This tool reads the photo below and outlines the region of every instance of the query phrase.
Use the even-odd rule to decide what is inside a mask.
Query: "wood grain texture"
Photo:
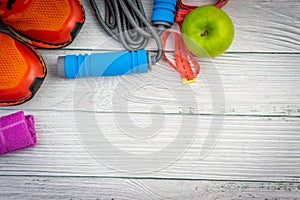
[[[238,0],[230,1],[224,8],[234,21],[236,33],[233,44],[225,54],[213,60],[199,59],[202,69],[202,73],[197,82],[187,87],[181,85],[177,74],[170,69],[164,61],[153,67],[151,73],[139,75],[93,79],[69,80],[57,78],[56,61],[58,56],[76,53],[89,53],[98,51],[114,51],[123,49],[120,44],[109,39],[97,24],[87,0],[83,0],[87,16],[85,25],[73,43],[68,47],[61,50],[39,50],[48,65],[48,75],[41,89],[34,99],[24,105],[0,109],[0,116],[21,110],[35,115],[38,135],[38,147],[6,155],[0,157],[0,199],[246,199],[299,199],[300,165],[300,92],[299,88],[300,78],[300,5],[299,1],[291,0],[274,1],[270,0],[258,0],[250,1]],[[96,149],[100,154],[92,153],[85,142],[100,142]],[[143,1],[147,11],[152,7],[152,1]],[[155,50],[155,44],[151,40],[147,49]],[[184,123],[190,126],[183,132],[179,130]],[[100,132],[104,136],[102,140],[96,140]],[[198,4],[197,0],[188,0],[187,2]],[[178,180],[152,180],[173,178]],[[143,171],[146,165],[152,170]],[[179,138],[180,143],[171,143]],[[241,181],[261,181],[259,182],[239,182]],[[207,152],[204,158],[201,152]],[[215,130],[215,135],[208,131]],[[0,30],[6,29],[0,25]],[[173,50],[172,45],[167,48]],[[212,126],[215,122],[219,126]],[[223,128],[220,132],[216,128]]]
[[[179,75],[163,61],[153,67],[150,73],[117,77],[106,77],[70,80],[59,78],[56,71],[57,56],[82,53],[86,51],[56,51],[42,50],[41,52],[48,66],[48,75],[41,89],[33,100],[23,105],[17,107],[18,109],[59,110],[79,110],[103,112],[150,112],[153,107],[160,106],[163,113],[225,114],[230,115],[276,115],[299,116],[300,106],[300,56],[292,54],[228,54],[212,60],[199,59],[202,68],[202,72],[197,82],[188,86],[182,86]]]
[[[76,178],[56,177],[14,177],[9,176],[0,178],[0,199],[6,200],[7,199],[13,200],[26,199],[36,200],[45,199],[54,199],[59,200],[63,199],[108,200],[117,200],[136,199],[140,200],[185,199],[193,200],[204,199],[239,199],[243,200],[256,199],[299,199],[300,193],[300,189],[298,183],[266,183],[244,182],[238,182],[191,181],[159,180],[144,180],[122,179],[113,179],[91,178],[80,177]]]
[[[236,32],[234,41],[228,52],[300,52],[300,17],[299,13],[300,7],[299,2],[291,0],[277,1],[267,0],[263,1],[259,0],[248,1],[242,0],[232,0],[223,8],[233,20]],[[115,50],[123,48],[118,43],[111,40],[106,36],[96,22],[87,0],[83,2],[86,8],[87,18],[86,23],[78,37],[69,48],[76,49],[84,48],[93,49],[113,49]],[[146,8],[151,14],[152,1],[143,1]],[[183,2],[199,5],[199,1],[193,0],[186,0]],[[153,41],[148,45],[148,49],[157,49]],[[104,7],[100,3],[98,7]],[[207,3],[211,3],[212,1],[206,1]]]
[[[7,155],[0,157],[0,175],[82,176],[133,177],[179,178],[221,180],[248,180],[271,181],[300,181],[300,139],[299,135],[300,127],[300,118],[276,117],[225,117],[222,131],[218,134],[212,134],[208,132],[212,121],[211,116],[181,115],[160,115],[150,116],[146,114],[130,114],[131,124],[127,124],[126,114],[75,112],[30,111],[36,118],[36,126],[38,134],[38,146],[28,150]],[[207,138],[213,141],[213,136],[217,139],[215,146],[203,145]],[[182,132],[180,130],[183,120],[188,121],[189,128]],[[152,127],[153,132],[141,132],[141,127]],[[0,111],[1,116],[13,111]],[[195,130],[192,128],[193,122],[198,124]],[[207,153],[204,157],[200,156],[202,151]],[[98,139],[95,135],[103,135],[103,138]],[[180,142],[172,143],[180,138]],[[160,124],[157,120],[165,122]],[[130,129],[131,125],[135,129]]]
[[[298,1],[290,0],[277,1],[267,0],[263,1],[259,0],[248,1],[240,0],[235,0],[230,2],[223,8],[233,20],[236,32],[234,41],[228,52],[300,52],[300,37],[299,33],[300,29],[300,17],[299,13],[300,7]],[[98,49],[119,50],[124,49],[120,44],[108,38],[103,32],[97,23],[93,13],[87,0],[82,1],[86,11],[86,21],[81,32],[72,44],[66,48],[77,49]],[[146,12],[150,15],[153,2],[144,0],[143,3],[145,6]],[[185,0],[184,2],[190,3],[195,5],[199,5],[199,2],[195,0]],[[156,44],[151,40],[148,49],[156,49]],[[99,7],[102,8],[104,3],[99,2]],[[202,1],[204,2],[211,3],[211,1]],[[175,25],[173,29],[178,30]],[[5,29],[0,26],[0,30]]]

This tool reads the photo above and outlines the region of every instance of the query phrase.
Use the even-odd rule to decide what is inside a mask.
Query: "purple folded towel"
[[[24,149],[36,145],[36,133],[34,125],[34,118],[32,115],[28,115],[24,116],[24,113],[25,112],[22,111],[6,116],[0,118],[0,155],[15,151]]]

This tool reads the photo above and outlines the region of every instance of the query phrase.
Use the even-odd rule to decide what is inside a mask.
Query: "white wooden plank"
[[[217,133],[216,127],[222,118],[213,119],[209,116],[181,115],[158,115],[150,116],[146,114],[130,114],[129,122],[124,114],[77,112],[70,112],[32,111],[36,118],[36,126],[38,134],[38,146],[25,151],[5,155],[0,157],[0,175],[28,175],[51,176],[89,176],[178,178],[221,180],[295,181],[300,181],[300,139],[299,135],[300,127],[300,118],[274,117],[225,117],[222,131]],[[216,123],[213,127],[214,132],[209,132],[211,123]],[[4,115],[13,111],[2,111],[0,115]],[[183,132],[179,130],[186,125]],[[197,128],[192,126],[198,124]]]
[[[236,32],[234,41],[228,52],[300,52],[300,37],[299,33],[300,27],[300,14],[299,16],[300,4],[298,1],[291,0],[275,1],[269,0],[263,1],[257,0],[252,1],[236,0],[230,2],[223,8],[232,19],[235,25]],[[83,3],[86,9],[87,19],[82,31],[76,40],[69,48],[115,49],[114,50],[123,48],[116,42],[109,40],[104,42],[106,36],[96,23],[95,19],[88,3],[88,1],[82,0]],[[143,1],[146,9],[151,13],[153,1]],[[199,5],[199,1],[195,0],[186,0],[183,2]],[[155,44],[152,41],[148,48],[152,50],[156,48]],[[212,1],[206,1],[207,3],[211,3]],[[173,29],[177,29],[175,25]],[[100,7],[104,7],[101,4]]]
[[[229,2],[224,9],[233,19],[236,29],[235,40],[228,53],[212,61],[201,60],[203,73],[200,80],[186,92],[186,87],[181,86],[177,75],[162,62],[148,74],[132,76],[102,78],[96,80],[96,92],[88,93],[87,88],[94,86],[95,79],[73,81],[59,79],[55,69],[57,56],[80,51],[67,51],[63,50],[51,51],[46,50],[40,51],[47,62],[49,73],[44,85],[35,98],[26,104],[11,108],[1,108],[0,116],[21,109],[36,115],[39,145],[34,148],[0,157],[0,199],[170,199],[276,199],[299,198],[300,164],[299,112],[300,98],[299,82],[300,78],[299,57],[300,43],[299,2],[291,0],[275,1],[250,1],[237,0]],[[87,13],[87,21],[74,43],[66,48],[73,49],[86,49],[119,50],[123,48],[117,43],[108,39],[96,23],[87,1],[83,0]],[[216,182],[200,181],[146,180],[100,178],[101,177],[135,177],[230,180],[288,181],[293,183]],[[87,150],[85,140],[80,139],[88,133],[100,133],[97,124],[108,141],[99,141],[102,160]],[[212,121],[213,114],[221,114],[221,118],[213,118],[221,126],[222,116],[226,116],[223,131],[216,135],[208,133]],[[182,142],[166,148],[177,138],[182,119],[186,119],[190,125]],[[209,152],[211,146],[204,146],[205,142],[216,145],[206,158],[200,157],[202,150]],[[133,156],[130,161],[106,142]],[[177,160],[165,165],[160,165],[175,154]],[[260,52],[283,52],[292,54],[257,54]],[[158,157],[146,157],[162,149]],[[151,8],[151,1],[143,1],[147,9]],[[222,88],[216,81],[208,82],[217,78],[222,80]],[[192,125],[195,121],[198,125],[194,135]],[[39,177],[19,177],[14,175],[34,175]],[[147,49],[156,49],[152,41]],[[129,123],[126,117],[126,112],[131,112]],[[178,96],[183,96],[183,103],[178,100]],[[150,171],[143,171],[145,166],[149,166]],[[152,123],[149,131],[143,129]],[[224,93],[225,97],[213,102]],[[89,176],[76,179],[72,176]],[[233,54],[229,52],[244,52],[243,54]],[[225,101],[224,109],[219,101]],[[254,55],[245,52],[258,52]],[[217,68],[218,77],[213,67]],[[122,91],[122,84],[127,87]],[[212,106],[216,101],[218,106]],[[186,150],[185,145],[190,143]],[[82,119],[82,123],[77,122]],[[86,132],[81,129],[86,128]]]
[[[153,112],[174,113],[188,113],[242,115],[281,115],[298,116],[300,109],[300,92],[299,88],[300,80],[300,56],[292,54],[228,54],[212,60],[206,60],[200,59],[202,70],[197,82],[187,86],[182,85],[178,74],[171,69],[164,61],[152,67],[151,73],[118,77],[107,77],[70,80],[59,78],[56,71],[56,61],[58,56],[68,54],[75,54],[87,51],[51,51],[45,50],[41,52],[48,66],[48,75],[42,87],[34,99],[23,105],[14,108],[19,109],[75,110],[106,112],[150,112],[153,107],[160,106],[163,110],[158,111],[154,109]]]
[[[119,179],[83,178],[85,177],[71,178],[61,177],[57,178],[51,177],[13,177],[9,176],[0,178],[0,199],[9,199],[13,200],[26,199],[34,200],[45,199],[97,199],[101,200],[124,199],[156,200],[163,199],[188,199],[192,200],[203,199],[298,199],[300,195],[300,189],[298,183],[268,183],[246,182],[238,182],[187,181],[165,180],[145,180]]]
[[[271,0],[262,1],[258,0],[249,1],[239,0],[232,0],[223,8],[232,19],[235,25],[236,32],[234,41],[228,52],[300,52],[300,37],[299,33],[300,25],[300,19],[299,15],[300,5],[298,1],[292,0],[273,1]],[[98,25],[89,5],[88,0],[81,0],[86,10],[86,21],[82,30],[74,42],[67,48],[78,49],[101,49],[120,50],[124,48],[118,43],[109,39]],[[143,2],[148,14],[151,15],[152,6],[153,2],[144,0]],[[183,2],[199,5],[198,0],[186,0]],[[152,40],[148,46],[148,49],[156,49],[155,43]],[[102,0],[99,4],[99,8],[103,7]],[[202,1],[205,3],[210,3],[213,1]],[[178,30],[175,25],[173,28]]]

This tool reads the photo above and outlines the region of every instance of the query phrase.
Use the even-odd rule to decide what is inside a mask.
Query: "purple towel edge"
[[[34,142],[34,145],[32,146],[36,145],[37,141],[36,134],[35,125],[34,116],[32,115],[26,115],[25,118],[27,125],[29,131],[31,135]]]
[[[36,135],[35,125],[34,116],[32,115],[24,115],[24,111],[19,111],[15,113],[14,113],[4,116],[0,117],[0,120],[6,118],[10,119],[11,118],[19,117],[20,120],[24,120],[26,122],[28,131],[32,139],[32,143],[26,146],[21,147],[18,149],[14,150],[13,152],[23,150],[34,146],[37,144],[37,140]],[[13,151],[6,151],[5,152],[0,154],[0,155],[4,155],[10,153]]]

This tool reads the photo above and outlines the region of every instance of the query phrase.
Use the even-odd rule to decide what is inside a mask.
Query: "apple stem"
[[[209,35],[208,34],[208,30],[206,30],[199,35],[202,37]]]

